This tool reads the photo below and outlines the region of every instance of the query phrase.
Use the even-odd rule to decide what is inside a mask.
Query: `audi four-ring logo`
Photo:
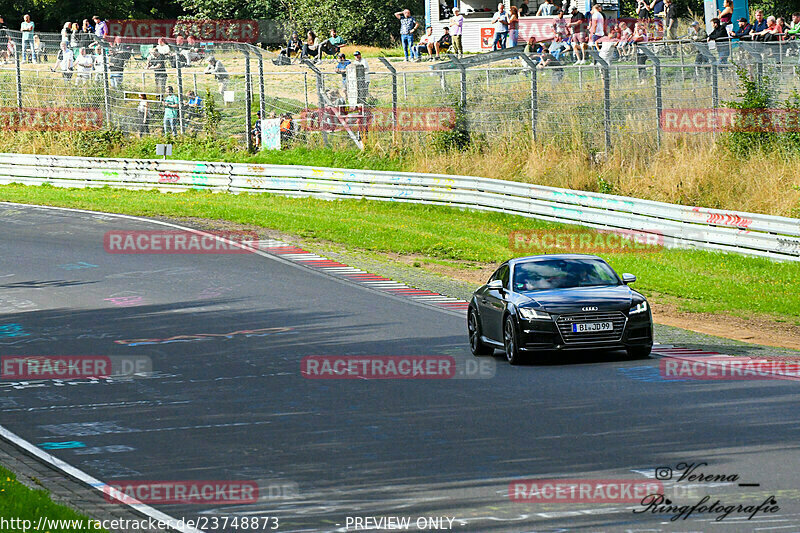
[[[581,310],[584,311],[597,311],[599,307],[595,306],[589,306],[587,307],[582,307]]]

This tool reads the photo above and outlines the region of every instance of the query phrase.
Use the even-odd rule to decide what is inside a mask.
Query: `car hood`
[[[598,311],[622,311],[627,313],[631,306],[634,299],[643,299],[627,285],[617,285],[619,286],[588,287],[520,292],[528,300],[519,302],[524,307],[542,307],[545,311],[556,314],[580,312],[582,307],[598,307]]]

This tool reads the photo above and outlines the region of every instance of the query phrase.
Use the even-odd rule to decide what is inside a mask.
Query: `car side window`
[[[507,264],[501,266],[492,276],[489,280],[490,282],[496,280],[501,280],[503,284],[503,287],[508,288],[509,283],[510,269]]]

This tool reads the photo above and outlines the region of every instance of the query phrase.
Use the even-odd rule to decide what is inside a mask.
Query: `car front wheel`
[[[494,349],[482,342],[481,338],[482,334],[482,330],[479,318],[477,312],[474,308],[470,308],[468,316],[468,329],[471,351],[474,356],[483,356],[493,354]]]
[[[520,364],[522,358],[519,352],[518,339],[514,322],[512,316],[507,316],[504,325],[504,343],[506,358],[511,365],[515,365]]]
[[[628,357],[634,359],[644,359],[649,357],[651,353],[652,347],[646,346],[648,347],[642,347],[628,348],[627,351]]]

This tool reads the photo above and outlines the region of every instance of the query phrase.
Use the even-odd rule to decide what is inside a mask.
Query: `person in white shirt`
[[[28,48],[30,48],[32,57],[32,62],[35,63],[37,62],[35,46],[34,45],[34,25],[29,14],[26,14],[21,25],[20,30],[22,34],[22,61],[24,62],[27,56]]]
[[[79,57],[74,61],[79,75],[75,77],[76,86],[79,83],[84,84],[90,80],[92,71],[93,71],[95,63],[94,57],[88,53],[87,48],[81,48]]]
[[[74,59],[71,49],[67,46],[67,42],[62,41],[60,44],[60,49],[54,67],[51,68],[51,71],[58,71],[62,72],[62,75],[65,80],[70,80],[72,76],[73,63]]]
[[[426,33],[420,40],[415,48],[417,61],[421,61],[422,52],[428,52],[428,60],[433,60],[434,54],[435,40],[433,36],[433,28],[429,26],[426,31]]]
[[[594,4],[591,11],[590,32],[590,44],[597,48],[596,41],[605,36],[605,20],[602,13],[602,6],[599,4]]]
[[[370,71],[369,66],[366,59],[362,57],[361,52],[359,51],[355,51],[354,54],[353,64],[360,65],[364,68],[364,78],[367,91],[368,90],[370,81]]]

